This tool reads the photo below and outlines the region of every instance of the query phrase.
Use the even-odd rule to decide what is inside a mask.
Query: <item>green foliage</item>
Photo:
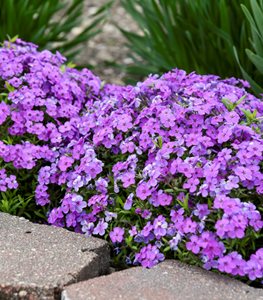
[[[10,191],[2,192],[0,194],[0,211],[3,212],[18,216],[22,216],[35,221],[36,220],[40,221],[46,219],[46,215],[43,208],[36,207],[36,206],[33,195],[28,195],[23,197],[22,195],[17,193],[17,191],[12,191],[8,190]]]
[[[263,0],[250,0],[251,11],[249,7],[242,4],[241,6],[244,13],[247,19],[247,21],[250,27],[251,33],[250,41],[253,50],[247,49],[247,47],[245,51],[249,59],[255,68],[253,74],[250,74],[242,65],[238,60],[243,75],[245,79],[249,81],[252,87],[256,93],[263,93],[263,87],[262,83],[263,79]]]
[[[111,3],[109,2],[100,8],[96,13],[92,15],[90,24],[83,29],[80,33],[73,37],[71,34],[72,29],[79,26],[83,20],[84,4],[84,0],[72,0],[68,1],[64,0],[13,0],[1,0],[0,19],[0,40],[2,41],[9,37],[19,36],[19,38],[38,44],[41,49],[49,49],[53,51],[59,50],[64,55],[71,59],[80,51],[75,47],[87,41],[101,30],[99,28],[105,18],[107,10]]]
[[[263,26],[259,26],[263,22],[262,11],[262,0],[257,5],[257,1],[243,0],[236,1],[222,0],[172,0],[147,0],[143,1],[137,0],[122,0],[122,5],[136,22],[140,29],[140,33],[131,32],[121,29],[128,42],[134,64],[128,68],[128,72],[139,75],[141,77],[149,73],[161,73],[176,67],[183,69],[188,72],[195,71],[201,74],[216,74],[222,77],[243,77],[251,82],[255,92],[259,92],[252,80],[256,74],[262,71],[262,36]],[[252,36],[250,38],[250,32],[243,10],[250,22]],[[255,53],[247,49],[251,47],[250,39]],[[252,14],[248,11],[252,8]]]

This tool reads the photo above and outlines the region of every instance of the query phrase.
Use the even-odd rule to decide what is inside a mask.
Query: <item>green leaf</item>
[[[259,72],[263,74],[263,57],[260,56],[253,53],[251,50],[247,49],[246,48],[246,52],[249,58],[253,63],[255,66],[259,71]]]

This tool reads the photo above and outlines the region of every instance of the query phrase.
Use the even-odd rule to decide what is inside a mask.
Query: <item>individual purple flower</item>
[[[11,189],[17,189],[18,187],[18,183],[16,179],[16,176],[12,175],[10,175],[10,176],[6,178],[5,182],[8,188]]]
[[[100,192],[104,194],[108,193],[107,192],[108,182],[104,179],[100,177],[100,178],[97,179],[95,183],[96,189]]]
[[[229,274],[231,274],[233,270],[234,268],[235,270],[236,265],[235,261],[229,254],[218,259],[218,268],[221,272],[225,272]]]
[[[74,208],[74,212],[75,211],[79,213],[81,213],[83,209],[83,208],[87,207],[87,205],[86,201],[84,201],[82,196],[78,195],[76,195],[76,194],[72,196],[72,203]]]
[[[178,233],[169,241],[169,245],[171,249],[171,250],[176,251],[178,249],[178,245],[182,238],[182,235],[179,233]]]
[[[85,235],[85,236],[89,237],[93,234],[94,228],[94,223],[92,222],[83,221],[82,224],[82,231]]]
[[[130,196],[128,196],[124,205],[124,209],[126,210],[130,210],[131,208],[132,207],[134,194],[132,193],[130,194],[128,195]]]
[[[72,157],[66,156],[62,156],[59,161],[58,164],[58,166],[61,171],[65,171],[70,167],[71,167],[74,162],[74,159]]]
[[[199,204],[199,202],[196,206],[196,208],[198,209],[194,210],[194,215],[195,215],[201,220],[207,216],[208,214],[209,216],[210,210],[208,209],[208,205],[206,204]]]
[[[228,141],[230,138],[232,134],[232,130],[228,127],[226,126],[222,126],[219,128],[218,137],[217,135],[218,143],[220,143],[221,144]]]
[[[108,223],[106,222],[102,219],[100,219],[96,227],[94,228],[93,233],[93,234],[102,236],[104,235],[106,230],[108,227]]]
[[[90,177],[92,178],[96,178],[97,175],[102,172],[102,165],[103,165],[99,160],[95,160],[90,162],[85,166],[85,170]]]
[[[134,184],[135,182],[135,173],[133,172],[127,172],[121,176],[121,179],[123,183],[123,187],[126,188]]]
[[[198,236],[194,235],[192,235],[190,239],[191,240],[187,242],[186,245],[187,250],[188,250],[194,253],[194,254],[198,254],[200,251],[200,240]]]
[[[237,166],[239,167],[236,167],[234,171],[237,176],[242,180],[251,180],[252,178],[252,174],[251,170],[247,168],[242,166]]]
[[[146,200],[147,197],[151,195],[151,191],[148,186],[147,183],[143,182],[139,184],[136,190],[136,196],[142,200]]]
[[[153,231],[157,239],[161,239],[160,238],[166,235],[168,224],[166,221],[166,219],[161,215],[160,215],[154,220],[153,225]]]
[[[142,236],[147,237],[148,237],[153,229],[153,226],[149,220],[147,223],[143,228],[140,233]]]
[[[122,114],[124,115],[118,116],[117,125],[117,129],[124,132],[128,131],[128,129],[132,128],[132,117],[126,114]]]
[[[183,229],[182,227],[184,233],[195,233],[197,228],[197,224],[194,220],[193,222],[192,219],[188,217],[188,219],[187,217],[184,221]]]
[[[263,270],[260,264],[256,260],[252,259],[248,261],[247,260],[246,266],[244,268],[245,272],[248,276],[250,280],[254,280],[258,278],[262,278],[263,274]]]
[[[114,243],[121,243],[123,241],[124,237],[124,229],[119,227],[114,227],[114,229],[109,233],[111,241]]]
[[[236,176],[230,175],[228,178],[228,179],[225,184],[224,188],[227,190],[231,190],[239,187],[239,178]]]
[[[137,235],[138,231],[137,233],[137,230],[136,226],[132,226],[130,230],[129,231],[130,236],[132,237],[136,235]]]

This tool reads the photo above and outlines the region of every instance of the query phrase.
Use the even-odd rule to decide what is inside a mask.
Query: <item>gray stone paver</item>
[[[146,269],[138,267],[118,272],[105,276],[100,275],[109,273],[109,249],[107,243],[99,239],[91,238],[86,238],[82,235],[70,232],[64,229],[43,225],[33,224],[27,220],[0,213],[0,299],[43,300],[61,299],[61,290],[63,300],[113,300],[117,299],[134,300],[172,300],[176,299],[189,300],[226,300],[230,299],[237,300],[263,300],[263,289],[255,289],[228,277],[210,272],[172,260],[165,261],[152,269]]]
[[[62,300],[113,300],[118,299],[133,300],[227,300],[258,300],[263,299],[263,290],[252,288],[238,281],[225,276],[206,271],[200,268],[189,266],[180,262],[170,260],[162,263],[156,266],[152,269],[145,269],[138,267],[115,273],[68,286],[62,294]]]
[[[64,229],[45,225],[34,224],[22,218],[15,217],[4,213],[0,213],[0,299],[28,299],[32,300],[37,299],[60,299],[60,293],[63,286],[83,280],[95,277],[108,272],[110,259],[108,246],[106,242],[102,240],[94,238],[87,238],[82,235],[71,232]]]

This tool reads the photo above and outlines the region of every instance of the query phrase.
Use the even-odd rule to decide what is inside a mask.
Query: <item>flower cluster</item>
[[[262,163],[263,143],[262,133],[263,101],[246,92],[247,82],[233,78],[223,80],[213,75],[202,76],[176,69],[159,77],[151,76],[134,86],[103,85],[99,78],[86,69],[79,71],[65,65],[65,60],[59,53],[53,54],[47,51],[38,52],[36,46],[17,40],[14,44],[6,43],[0,50],[0,76],[2,80],[2,90],[8,90],[7,96],[2,92],[0,116],[1,134],[11,137],[12,143],[0,142],[0,188],[5,174],[4,168],[10,173],[12,169],[37,169],[37,185],[35,191],[35,199],[38,205],[49,207],[48,220],[50,224],[69,228],[89,236],[101,236],[111,241],[115,249],[128,262],[150,267],[163,260],[164,256],[184,259],[186,255],[205,267],[252,280],[263,279],[262,219],[261,215],[263,200],[263,167]],[[9,188],[17,188],[16,179],[10,176],[4,181]],[[53,201],[54,188],[59,192],[60,198]]]

